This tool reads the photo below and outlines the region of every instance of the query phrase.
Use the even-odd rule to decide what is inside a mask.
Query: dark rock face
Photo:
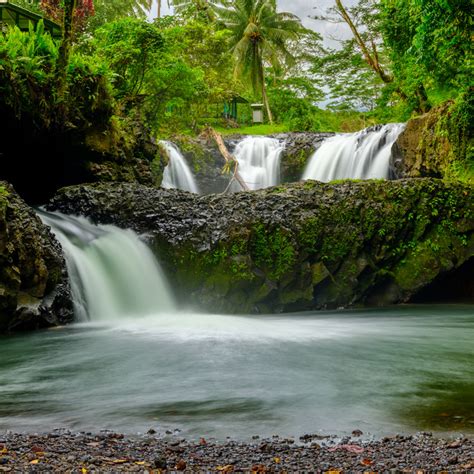
[[[409,178],[429,177],[455,179],[470,183],[474,183],[474,158],[472,154],[474,139],[474,133],[472,125],[474,118],[474,87],[457,102],[449,101],[421,116],[413,118],[407,122],[405,130],[399,136],[392,149],[391,168],[391,175],[395,178]]]
[[[334,133],[308,132],[302,132],[298,133],[289,133],[274,135],[274,137],[284,142],[285,146],[281,156],[281,182],[285,183],[296,182],[300,180],[307,163],[312,154],[318,149],[326,138],[334,135]]]
[[[2,163],[0,178],[12,183],[19,194],[30,204],[42,204],[51,198],[59,187],[86,182],[111,181],[126,181],[152,185],[153,181],[150,164],[157,152],[157,148],[146,131],[137,125],[129,132],[133,139],[127,142],[123,137],[115,136],[111,127],[105,130],[94,128],[83,130],[58,130],[38,126],[33,119],[25,114],[19,117],[8,108],[0,103],[0,125],[2,132],[2,140],[0,144],[0,156]]]
[[[187,161],[199,187],[200,192],[204,194],[219,193],[223,192],[228,186],[230,178],[229,174],[224,174],[223,170],[226,162],[213,141],[203,137],[193,138],[181,136],[174,141]],[[232,143],[226,141],[229,151],[233,150]]]
[[[61,247],[49,230],[15,192],[12,186],[4,182],[0,182],[0,332],[16,329],[28,329],[66,323],[72,321],[73,313],[69,287]]]
[[[130,184],[79,186],[61,189],[49,205],[49,209],[88,216],[97,222],[127,227],[145,235],[163,265],[180,299],[207,310],[225,312],[273,312],[367,304],[382,305],[409,301],[428,285],[451,272],[454,279],[456,270],[474,256],[474,206],[470,187],[459,184],[448,184],[436,179],[389,181],[376,180],[362,182],[346,181],[335,184],[324,184],[310,181],[292,185],[284,185],[260,191],[222,195],[199,196],[176,190],[163,190]]]

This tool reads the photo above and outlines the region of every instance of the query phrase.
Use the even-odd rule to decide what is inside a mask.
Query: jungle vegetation
[[[28,32],[21,32],[16,28],[3,28],[0,37],[0,97],[19,114],[29,114],[39,123],[54,127],[80,127],[93,124],[112,124],[120,135],[130,121],[139,121],[160,137],[175,133],[197,133],[208,124],[224,128],[250,125],[250,103],[263,102],[268,125],[259,128],[268,132],[285,130],[352,131],[373,124],[391,121],[404,121],[446,101],[458,101],[464,114],[472,114],[472,34],[474,6],[470,0],[359,0],[351,7],[343,0],[334,0],[333,8],[316,16],[322,22],[343,22],[351,33],[348,39],[340,40],[337,47],[329,48],[320,34],[304,27],[301,19],[289,12],[281,11],[275,0],[171,0],[174,15],[161,16],[161,3],[153,21],[146,18],[153,2],[146,0],[10,0],[19,5],[40,13],[63,25],[63,39],[52,39],[40,23]],[[234,99],[248,101],[238,105],[239,114],[236,120],[225,113]]]

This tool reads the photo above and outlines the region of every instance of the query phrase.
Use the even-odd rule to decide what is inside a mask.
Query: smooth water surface
[[[206,436],[248,438],[253,435],[298,435],[317,432],[348,433],[357,428],[376,435],[421,430],[474,432],[474,306],[422,306],[387,309],[310,313],[276,316],[234,316],[166,313],[145,318],[80,324],[71,327],[0,338],[0,430],[44,431],[55,428],[90,430],[113,429],[128,433],[144,432],[152,427],[160,431],[179,428],[185,436]]]

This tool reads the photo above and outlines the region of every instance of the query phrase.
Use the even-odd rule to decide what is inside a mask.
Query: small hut
[[[45,30],[50,32],[53,37],[61,37],[62,32],[60,25],[42,17],[42,16],[10,2],[10,0],[0,0],[0,31],[2,31],[5,26],[16,26],[23,31],[28,31],[31,24],[35,27],[40,20],[43,20],[44,24]]]
[[[230,101],[224,102],[224,110],[223,114],[224,118],[228,119],[232,119],[237,121],[238,115],[238,104],[248,104],[248,101],[244,98],[238,95],[234,95]]]

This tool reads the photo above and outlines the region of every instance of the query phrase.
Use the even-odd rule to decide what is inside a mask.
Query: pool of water
[[[442,433],[451,432],[474,433],[474,306],[445,305],[441,306],[412,306],[381,309],[289,314],[276,316],[232,316],[183,313],[126,319],[108,324],[84,324],[32,333],[0,338],[0,430],[31,431],[39,432],[59,428],[92,431],[110,429],[132,434],[153,428],[159,432],[178,429],[185,436],[247,439],[253,435],[297,436],[307,433],[326,433],[345,434],[357,429],[376,435],[427,430]]]

